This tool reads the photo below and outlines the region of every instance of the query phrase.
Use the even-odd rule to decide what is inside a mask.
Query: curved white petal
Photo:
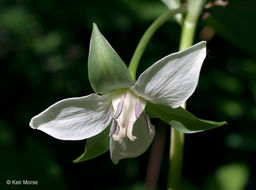
[[[131,158],[136,157],[144,153],[150,145],[153,139],[155,134],[155,130],[153,125],[151,125],[152,130],[153,128],[153,133],[149,135],[148,129],[145,124],[145,123],[144,119],[142,114],[142,116],[136,120],[133,130],[134,135],[138,138],[136,140],[132,141],[127,137],[123,138],[118,141],[113,140],[113,138],[111,138],[110,143],[110,153],[112,161],[116,164],[122,159],[127,158]]]
[[[75,98],[70,98],[62,100],[56,103],[49,107],[44,111],[32,118],[29,125],[33,128],[40,130],[58,139],[65,140],[80,140],[88,138],[96,135],[105,129],[108,125],[110,121],[104,123],[104,120],[107,115],[108,110],[110,103],[109,96],[101,96],[94,94],[92,94],[87,96]]]
[[[131,88],[137,95],[142,97],[153,103],[158,104],[166,104],[174,108],[181,106],[193,93],[198,83],[199,75],[201,67],[206,55],[206,42],[203,41],[187,49],[167,56],[157,62],[150,67],[141,74],[135,84]]]

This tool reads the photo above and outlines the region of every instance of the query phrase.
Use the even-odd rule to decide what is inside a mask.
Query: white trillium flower
[[[141,74],[136,82],[130,88],[117,90],[113,92],[102,95],[92,94],[86,96],[75,98],[70,98],[62,100],[54,104],[41,113],[31,119],[30,124],[32,128],[40,130],[58,139],[65,140],[81,140],[90,138],[98,134],[111,124],[109,136],[110,136],[110,146],[111,158],[116,163],[122,158],[138,156],[144,152],[151,143],[155,132],[154,126],[150,124],[149,118],[145,112],[145,107],[148,101],[157,104],[164,104],[176,108],[180,106],[189,98],[196,88],[198,81],[201,67],[206,55],[206,42],[201,42],[183,51],[169,55],[160,60],[155,63]]]

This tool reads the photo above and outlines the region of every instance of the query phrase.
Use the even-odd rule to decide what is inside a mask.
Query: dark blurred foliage
[[[96,22],[101,31],[127,64],[142,34],[153,20],[167,9],[160,1],[151,0],[110,0],[106,1],[96,0],[0,0],[0,60],[1,66],[0,73],[1,79],[0,90],[1,94],[0,125],[0,147],[1,152],[0,165],[0,189],[77,189],[81,188],[86,189],[143,189],[150,153],[150,149],[139,158],[123,160],[117,165],[112,164],[107,153],[93,160],[74,165],[71,161],[83,152],[85,141],[71,142],[57,140],[39,131],[32,130],[28,125],[30,118],[37,114],[53,103],[64,98],[86,95],[93,92],[88,80],[87,69],[87,59],[92,23]],[[188,110],[202,118],[220,121],[224,120],[228,121],[228,126],[196,134],[186,135],[183,174],[183,186],[185,190],[201,189],[212,190],[227,190],[256,189],[256,76],[255,20],[256,4],[254,0],[231,0],[226,7],[214,7],[206,10],[199,22],[196,41],[208,39],[208,56],[203,66],[198,88],[188,102]],[[173,21],[164,25],[157,33],[150,43],[144,54],[139,68],[139,73],[165,55],[177,50],[180,34],[180,26]],[[158,184],[160,190],[166,188],[169,144],[169,129],[167,129],[164,153]],[[6,185],[6,179],[29,180],[38,180],[39,184],[35,186],[24,186]]]

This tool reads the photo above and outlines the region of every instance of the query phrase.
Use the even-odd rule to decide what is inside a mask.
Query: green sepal
[[[126,65],[104,37],[100,32],[95,22],[93,25],[93,29],[90,44],[88,64],[88,69],[89,79],[92,87],[96,93],[104,93],[109,92],[116,89],[123,88],[129,88],[134,82],[132,79],[128,69]]]
[[[110,142],[109,133],[109,127],[107,127],[104,131],[95,136],[88,139],[87,140],[85,147],[84,153],[76,159],[72,161],[75,163],[77,163],[81,162],[95,158],[108,151]]]
[[[174,109],[169,106],[157,104],[152,104],[154,103],[147,102],[146,110],[148,114],[151,118],[156,118],[160,119],[164,121],[173,127],[177,130],[184,133],[191,133],[198,132],[215,128],[222,126],[228,123],[224,122],[226,121],[220,122],[211,121],[207,120],[199,119],[192,114],[181,107],[179,107]]]

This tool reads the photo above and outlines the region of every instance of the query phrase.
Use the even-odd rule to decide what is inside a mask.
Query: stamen
[[[135,115],[136,119],[138,119],[142,111],[142,108],[140,103],[138,102],[136,102],[135,109]]]
[[[109,119],[110,116],[112,111],[112,106],[110,106],[108,110],[108,112],[103,122],[103,124],[106,124]]]
[[[138,138],[132,134],[133,128],[133,123],[128,125],[127,133],[127,137],[132,141],[136,140]]]
[[[112,123],[110,130],[109,137],[110,137],[115,133],[117,125],[117,121],[114,119],[113,118]]]
[[[123,107],[124,101],[121,100],[118,105],[117,108],[116,112],[114,116],[115,119],[118,119],[122,111]]]
[[[148,133],[151,134],[153,133],[153,131],[151,127],[151,124],[149,116],[145,113],[147,112],[144,112],[144,118]]]

